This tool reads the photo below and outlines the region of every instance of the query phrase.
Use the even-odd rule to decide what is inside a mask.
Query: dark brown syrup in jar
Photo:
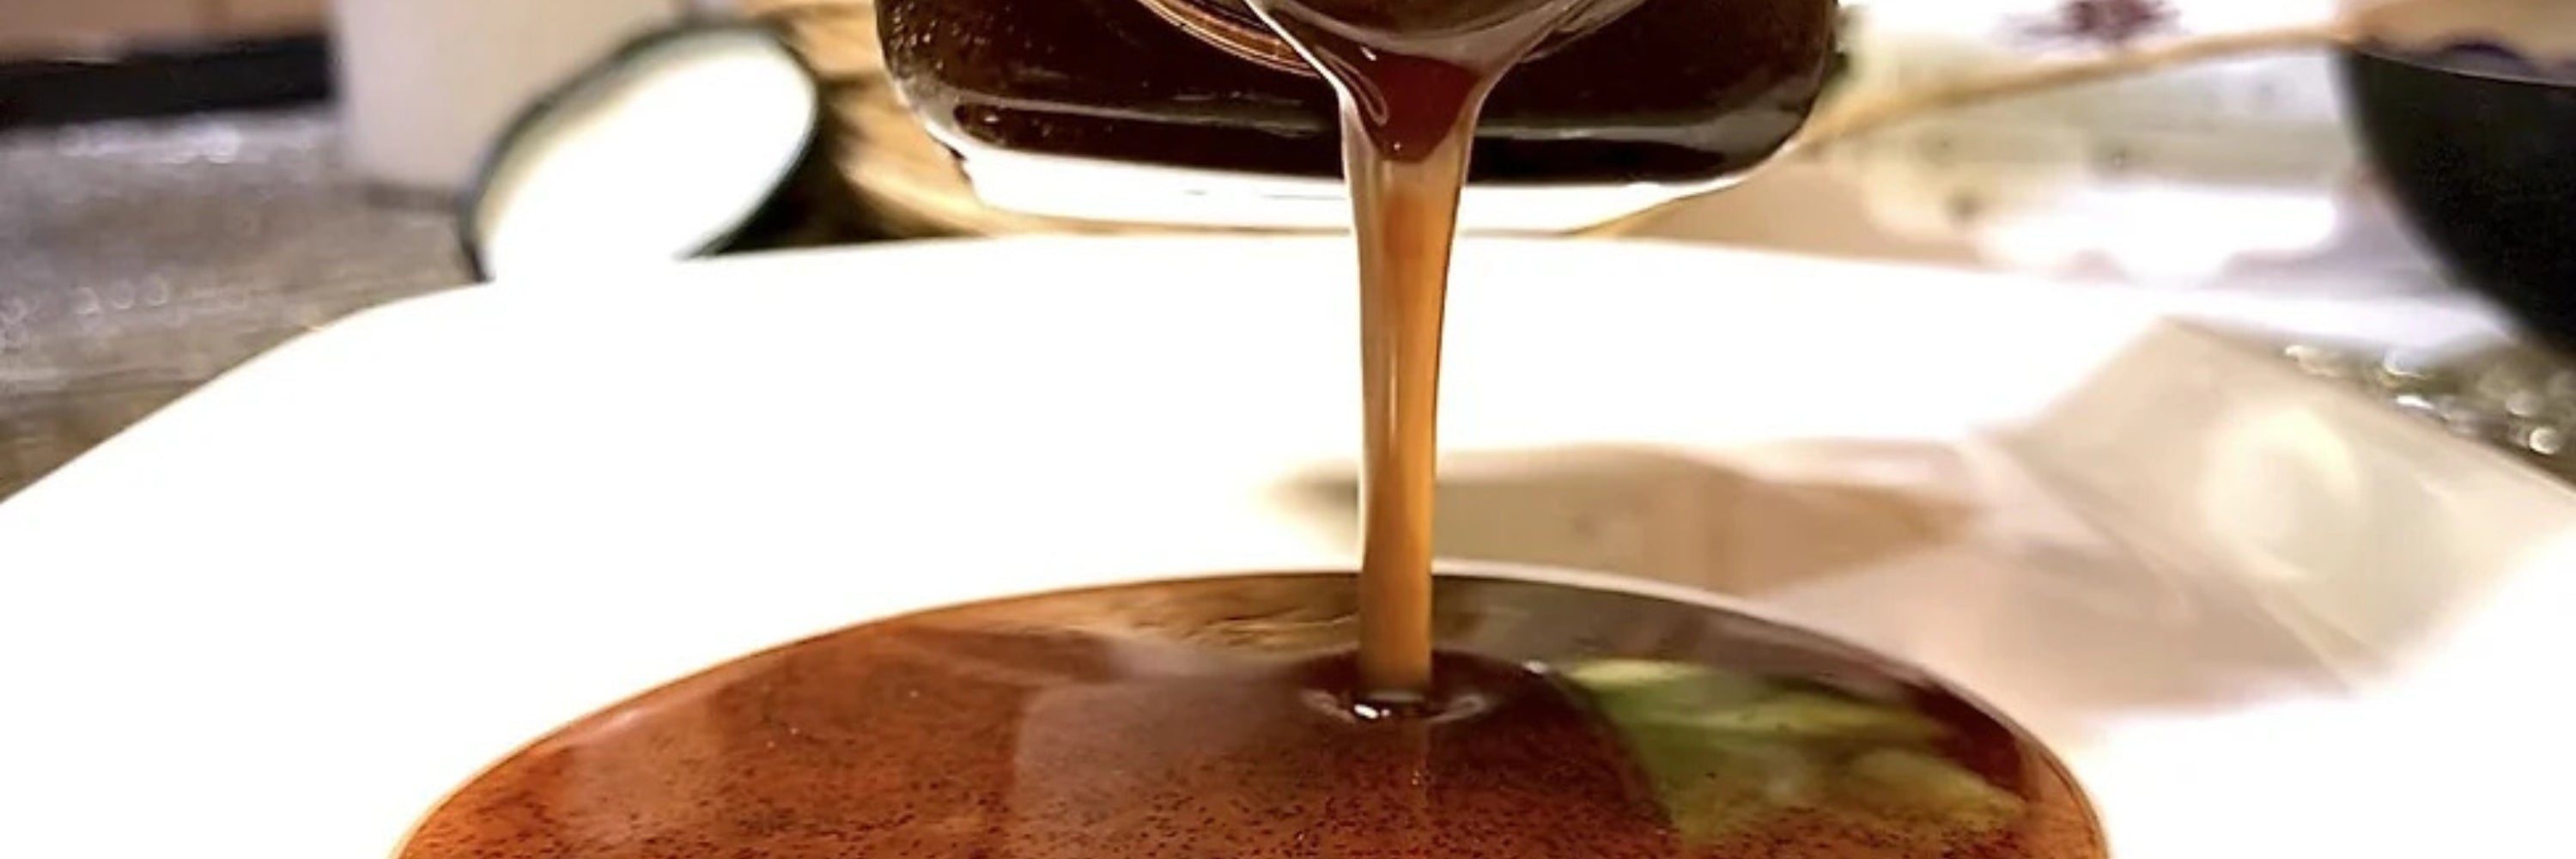
[[[879,0],[881,36],[896,83],[921,116],[950,134],[1020,152],[1198,168],[1327,177],[1341,170],[1334,93],[1313,73],[1250,59],[1172,23],[1173,10],[1257,30],[1241,0]],[[1621,0],[1608,0],[1580,19],[1502,81],[1487,105],[1473,145],[1474,179],[1480,182],[1595,184],[1709,181],[1742,172],[1771,156],[1798,128],[1827,81],[1838,10],[1828,0],[1643,0],[1620,12]]]
[[[1522,580],[1441,579],[1439,680],[1417,712],[1385,717],[1356,704],[1350,643],[1357,592],[1347,574],[1178,581],[995,602],[874,623],[735,661],[579,720],[485,772],[433,812],[401,850],[400,859],[734,859],[1073,859],[1077,857],[1561,857],[1711,859],[2100,858],[2104,850],[2083,800],[2056,761],[2017,731],[1917,673],[1823,638],[1709,608]]]

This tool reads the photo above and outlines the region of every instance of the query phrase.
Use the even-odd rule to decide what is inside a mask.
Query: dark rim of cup
[[[2535,57],[2499,40],[2487,38],[2463,38],[2426,46],[2402,46],[2379,41],[2365,42],[2354,47],[2356,51],[2394,62],[2468,75],[2509,79],[2547,85],[2576,86],[2576,57]]]

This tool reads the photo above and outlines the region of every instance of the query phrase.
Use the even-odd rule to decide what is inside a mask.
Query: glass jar
[[[1333,92],[1237,0],[879,0],[880,35],[897,90],[937,139],[957,153],[978,194],[989,206],[1031,214],[1137,223],[1326,229],[1348,223]],[[1721,184],[1772,156],[1801,126],[1830,76],[1837,15],[1833,0],[1600,0],[1509,74],[1489,99],[1475,147],[1463,227],[1488,231],[1564,230],[1597,223]]]

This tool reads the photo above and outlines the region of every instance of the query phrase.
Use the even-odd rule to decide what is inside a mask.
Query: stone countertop
[[[376,202],[334,167],[338,132],[328,111],[297,110],[0,132],[0,499],[7,496],[208,379],[279,342],[360,309],[469,281],[449,211]]]

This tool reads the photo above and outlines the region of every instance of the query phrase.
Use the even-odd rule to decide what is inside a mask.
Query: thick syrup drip
[[[1458,209],[1483,104],[1505,73],[1594,0],[1251,0],[1254,11],[1332,84],[1339,98],[1346,173],[1352,196],[1359,258],[1364,389],[1363,542],[1360,659],[1362,681],[1372,694],[1396,701],[1417,697],[1431,684],[1430,590],[1438,396],[1444,304]]]

